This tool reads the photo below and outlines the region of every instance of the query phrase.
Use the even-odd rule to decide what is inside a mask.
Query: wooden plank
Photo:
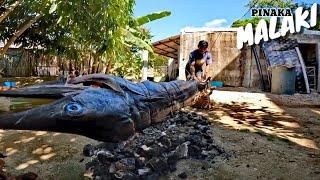
[[[157,54],[159,54],[163,56],[168,57],[175,59],[177,59],[177,57],[174,57],[167,54],[158,52]]]
[[[253,52],[256,63],[260,77],[260,79],[263,89],[263,91],[266,91],[267,87],[266,89],[266,86],[263,74],[261,65],[260,60],[260,59],[257,52],[256,47],[254,44],[252,47],[251,45],[252,52]]]
[[[157,47],[153,47],[156,49],[164,52],[169,54],[176,55],[177,55],[177,51],[171,51],[173,52],[169,51],[166,51],[168,50]]]
[[[311,92],[310,93],[310,88],[308,79],[306,71],[306,67],[302,56],[299,48],[297,47],[295,47],[296,51],[298,55],[302,70],[304,78],[306,89],[307,93],[310,94]]]

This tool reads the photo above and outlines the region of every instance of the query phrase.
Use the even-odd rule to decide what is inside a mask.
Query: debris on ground
[[[90,145],[86,145],[83,150],[84,155],[92,157],[92,160],[86,164],[87,171],[92,171],[94,179],[157,179],[164,175],[175,171],[177,162],[183,159],[195,159],[210,162],[217,156],[228,159],[231,156],[221,148],[217,146],[212,138],[213,133],[210,122],[205,118],[194,113],[178,112],[170,116],[167,121],[160,123],[145,129],[141,133],[137,133],[134,137],[124,143],[117,144],[111,143],[106,143],[96,146]],[[187,174],[183,173],[179,174],[179,178],[187,178]]]
[[[193,108],[202,109],[210,110],[211,109],[214,107],[214,103],[210,100],[210,96],[213,92],[214,89],[213,88],[211,89],[207,89],[202,91],[197,94],[196,95],[192,104],[192,106]]]

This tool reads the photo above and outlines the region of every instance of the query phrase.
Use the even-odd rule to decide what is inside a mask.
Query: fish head
[[[11,129],[36,130],[50,131],[79,134],[98,140],[110,142],[118,142],[126,139],[134,134],[134,124],[130,117],[130,107],[125,93],[116,92],[111,89],[95,88],[90,88],[80,92],[77,94],[72,94],[50,104],[37,107],[26,111],[0,116],[0,128]]]

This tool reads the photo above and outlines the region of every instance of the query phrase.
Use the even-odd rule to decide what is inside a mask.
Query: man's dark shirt
[[[197,49],[198,50],[195,50],[190,53],[188,62],[186,66],[186,73],[191,73],[190,66],[190,65],[194,65],[195,69],[195,73],[199,72],[203,72],[202,66],[205,62],[207,66],[208,65],[212,63],[212,57],[211,53],[208,52],[202,53]]]

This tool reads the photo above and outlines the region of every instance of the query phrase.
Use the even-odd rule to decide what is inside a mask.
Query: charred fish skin
[[[13,114],[0,116],[0,128],[7,129],[36,130],[52,131],[77,134],[82,135],[98,140],[108,142],[118,142],[126,140],[136,132],[141,130],[155,123],[163,121],[168,114],[186,105],[186,102],[196,94],[197,90],[197,85],[196,81],[178,81],[155,83],[148,81],[140,83],[133,83],[127,80],[117,77],[109,75],[90,75],[92,76],[76,78],[72,84],[87,83],[99,83],[103,85],[103,88],[85,88],[84,90],[73,93],[51,104],[42,106],[26,111]]]

